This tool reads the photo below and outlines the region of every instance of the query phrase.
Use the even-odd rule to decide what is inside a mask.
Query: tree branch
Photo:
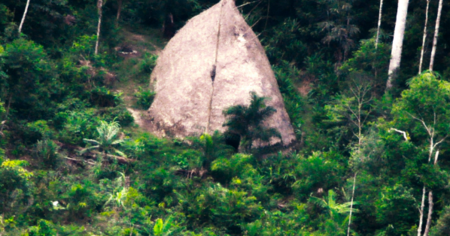
[[[397,132],[402,134],[406,142],[407,140],[408,142],[407,133],[404,131],[402,131],[394,128],[390,128],[389,132],[390,131],[393,130]]]
[[[414,119],[415,119],[422,123],[424,127],[430,136],[432,136],[432,134],[430,130],[426,124],[423,120],[418,118],[414,116],[408,112],[405,112]]]

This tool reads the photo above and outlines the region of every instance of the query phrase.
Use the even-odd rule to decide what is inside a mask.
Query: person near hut
[[[163,26],[163,36],[166,38],[172,38],[175,34],[175,26],[173,18],[173,14],[171,13],[170,13],[166,15],[165,20]]]

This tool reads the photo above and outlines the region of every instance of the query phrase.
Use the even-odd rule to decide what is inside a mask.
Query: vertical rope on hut
[[[220,37],[221,21],[222,15],[222,11],[224,3],[221,4],[219,19],[218,24],[218,29],[216,45],[215,58],[215,59],[212,70],[211,70],[212,90],[210,98],[210,101],[208,109],[208,119],[205,133],[208,134],[209,134],[209,129],[211,117],[212,104],[214,93],[214,81],[216,74],[217,64],[218,56],[218,52]]]

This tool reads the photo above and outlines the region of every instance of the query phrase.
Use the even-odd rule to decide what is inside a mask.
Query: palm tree
[[[347,56],[349,51],[355,44],[352,38],[359,33],[359,28],[355,25],[351,23],[351,12],[352,6],[351,4],[352,0],[341,1],[325,0],[321,0],[320,2],[326,5],[328,18],[327,21],[320,22],[318,25],[321,30],[327,32],[326,36],[322,39],[322,43],[329,45],[333,45],[337,48],[336,57],[337,60],[340,64]]]
[[[106,158],[108,153],[115,153],[120,156],[127,157],[124,153],[116,149],[115,146],[120,144],[124,142],[124,140],[118,137],[120,129],[120,126],[115,120],[110,123],[101,120],[100,125],[97,129],[99,136],[98,140],[90,139],[83,139],[84,141],[93,145],[93,146],[88,147],[82,151],[82,153],[94,149],[98,149],[99,151],[104,153],[104,157]]]
[[[266,97],[259,97],[255,92],[251,92],[251,104],[248,106],[239,105],[230,107],[223,111],[224,116],[230,118],[222,125],[228,127],[228,129],[225,133],[225,136],[231,137],[236,135],[240,137],[240,142],[239,149],[243,148],[244,151],[248,151],[251,149],[253,141],[258,140],[265,142],[269,142],[274,137],[281,139],[281,134],[274,128],[268,128],[263,126],[263,121],[273,115],[276,111],[276,109],[270,106],[266,106],[265,103]]]

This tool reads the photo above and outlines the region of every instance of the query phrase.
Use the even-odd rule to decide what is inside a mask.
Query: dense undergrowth
[[[448,235],[450,222],[448,140],[450,118],[449,50],[446,46],[450,30],[442,26],[434,73],[428,71],[416,76],[424,14],[423,1],[411,0],[400,74],[393,90],[385,94],[391,39],[396,13],[396,1],[385,3],[381,36],[377,46],[373,30],[377,23],[373,16],[378,14],[378,0],[363,1],[287,0],[236,1],[237,5],[264,45],[285,102],[297,139],[293,149],[277,151],[252,148],[253,139],[269,137],[235,127],[232,119],[228,121],[229,132],[182,139],[158,138],[139,129],[130,110],[147,110],[155,94],[147,85],[157,57],[167,40],[159,29],[169,14],[173,15],[175,28],[180,28],[188,19],[217,2],[205,0],[176,1],[105,1],[98,55],[95,48],[98,13],[95,2],[80,0],[32,0],[20,35],[18,31],[26,1],[4,0],[0,4],[0,235],[307,235],[417,235],[421,211],[424,215],[422,228],[430,218],[430,235]],[[226,144],[226,135],[240,135],[242,145],[237,149]],[[275,137],[278,132],[258,126],[263,122],[247,122]],[[123,4],[120,19],[116,21],[119,2]],[[442,25],[448,24],[449,15],[444,11]],[[229,117],[245,113],[229,110]],[[428,199],[421,210],[423,191]],[[427,203],[431,192],[434,209]],[[75,22],[67,22],[67,15],[75,17]],[[259,108],[273,112],[261,103]],[[431,9],[435,9],[437,3],[432,2]],[[436,13],[430,12],[430,20]]]

